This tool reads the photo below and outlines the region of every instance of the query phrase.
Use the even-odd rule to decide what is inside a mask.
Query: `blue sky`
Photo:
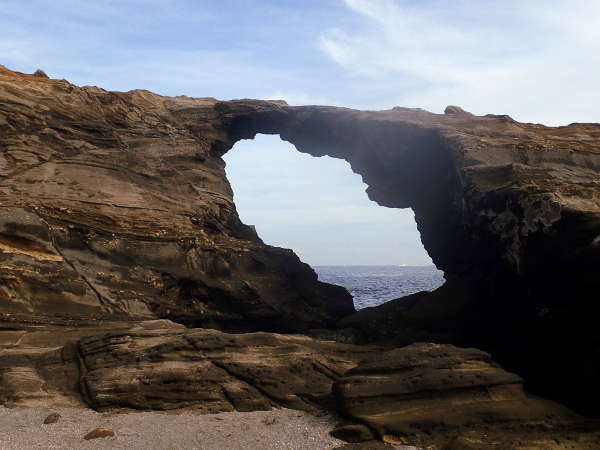
[[[78,85],[95,85],[111,90],[148,89],[166,95],[213,96],[219,98],[282,98],[293,104],[328,104],[366,109],[382,109],[400,105],[441,112],[447,104],[457,104],[477,114],[508,114],[516,119],[552,125],[600,121],[600,25],[600,0],[443,1],[435,0],[93,0],[4,0],[0,9],[0,64],[26,73],[41,68],[54,78],[65,78]],[[276,137],[260,137],[256,140],[239,143],[226,159],[241,216],[246,222],[255,224],[264,241],[293,248],[311,264],[424,264],[430,261],[421,246],[410,212],[381,208],[366,199],[360,178],[342,161],[300,155]]]

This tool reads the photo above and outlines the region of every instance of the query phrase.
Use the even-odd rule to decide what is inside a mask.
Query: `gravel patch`
[[[89,409],[71,408],[6,408],[0,406],[0,450],[23,449],[142,449],[147,450],[151,449],[262,450],[325,450],[334,448],[345,443],[330,436],[329,432],[336,423],[336,418],[329,416],[316,417],[299,411],[283,409],[242,413],[236,412],[204,415],[186,409],[173,412],[149,412],[99,413]],[[116,436],[94,439],[87,441],[82,438],[97,427],[113,430]],[[61,416],[57,423],[44,424],[45,417],[54,412]]]

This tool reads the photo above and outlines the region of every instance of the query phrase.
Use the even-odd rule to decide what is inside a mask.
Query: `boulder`
[[[457,448],[459,442],[479,439],[481,447],[518,448],[549,448],[533,441],[540,440],[547,442],[566,436],[565,427],[580,427],[582,419],[570,410],[560,405],[525,393],[519,376],[506,371],[492,361],[490,355],[479,350],[432,343],[420,343],[370,356],[333,384],[339,411],[349,418],[368,425],[384,442],[392,444]],[[580,442],[591,445],[600,439],[600,425],[589,423],[586,431],[579,434]]]
[[[45,418],[43,423],[46,424],[52,424],[56,423],[60,420],[61,416],[59,413],[55,412],[54,412],[50,414]]]
[[[115,435],[114,431],[110,429],[104,428],[96,428],[88,433],[82,438],[85,440],[90,440],[94,439],[110,437],[114,437]]]
[[[79,348],[84,370],[82,377],[87,402],[95,408],[125,407],[141,409],[167,409],[191,407],[207,412],[268,410],[275,406],[310,411],[331,407],[334,403],[331,395],[332,383],[377,347],[357,346],[315,340],[301,335],[282,335],[265,333],[228,334],[208,329],[181,330],[170,328],[159,329],[142,324],[125,333],[112,333],[80,339]]]

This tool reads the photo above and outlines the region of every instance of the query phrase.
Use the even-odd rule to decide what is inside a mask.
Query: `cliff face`
[[[291,251],[264,245],[252,228],[241,224],[232,200],[232,192],[224,171],[224,163],[215,147],[226,139],[214,99],[168,98],[147,92],[111,93],[95,87],[80,88],[63,81],[0,70],[0,291],[1,313],[43,321],[59,318],[87,319],[110,318],[170,318],[190,325],[247,331],[260,329],[288,331],[330,326],[341,317],[354,311],[350,295],[342,288],[317,282],[316,274]]]
[[[262,330],[293,331],[332,326],[345,315],[341,325],[362,329],[367,340],[400,345],[425,340],[477,346],[525,378],[534,390],[584,409],[599,402],[600,337],[597,332],[600,250],[600,124],[580,124],[555,128],[516,122],[505,116],[474,116],[452,106],[442,115],[404,108],[375,112],[316,106],[290,107],[283,103],[248,100],[221,102],[211,98],[163,97],[146,91],[114,92],[0,70],[0,265],[0,311],[16,320],[60,318],[167,318],[190,325],[243,331]],[[414,209],[424,246],[448,281],[437,291],[355,314],[346,290],[317,282],[314,272],[290,251],[267,246],[238,218],[220,157],[240,139],[253,137],[257,133],[278,134],[303,152],[346,159],[367,184],[369,197],[383,206]]]

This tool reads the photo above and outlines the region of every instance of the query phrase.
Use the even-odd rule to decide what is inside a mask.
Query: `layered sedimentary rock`
[[[210,329],[190,329],[167,320],[153,320],[133,324],[109,323],[100,326],[67,330],[62,335],[56,330],[30,330],[14,346],[0,349],[0,403],[10,406],[58,405],[87,406],[100,410],[192,408],[203,413],[267,410],[281,406],[305,411],[334,410],[351,421],[333,432],[352,441],[377,438],[388,442],[447,448],[559,449],[564,448],[593,449],[600,444],[600,425],[596,422],[587,422],[565,407],[524,394],[521,378],[502,369],[483,351],[436,344],[416,344],[399,349],[349,345],[302,336],[265,333],[232,334]],[[54,341],[43,342],[39,333],[54,336]]]
[[[75,321],[50,324],[29,322],[0,322],[0,404],[7,406],[21,405],[32,406],[81,406],[85,405],[81,395],[81,359],[78,352],[78,340],[86,336],[92,336],[109,332],[126,332],[133,325],[129,322],[84,322],[76,319]]]
[[[191,406],[210,412],[267,410],[277,406],[310,411],[333,406],[332,383],[369,354],[379,351],[376,347],[355,346],[316,340],[305,336],[264,333],[228,334],[215,330],[200,329],[188,330],[183,326],[165,321],[142,322],[125,333],[114,333],[83,338],[78,346],[84,369],[82,379],[86,401],[95,408],[119,407],[167,409]]]
[[[289,250],[264,245],[252,228],[240,223],[217,148],[225,137],[214,99],[169,98],[143,91],[112,93],[93,87],[78,88],[67,82],[0,70],[0,313],[21,317],[93,319],[132,319],[165,317],[193,325],[236,330],[264,330],[289,331],[331,326],[342,316],[354,311],[350,295],[342,288],[318,282],[315,273]]]
[[[560,435],[568,446],[574,444],[579,448],[593,448],[600,444],[600,433],[593,432],[599,424],[588,424],[589,434],[578,434],[579,439],[565,439],[567,429],[581,426],[580,418],[560,405],[528,395],[523,391],[521,378],[504,370],[492,361],[489,354],[475,349],[463,349],[448,345],[419,343],[371,356],[349,371],[333,385],[340,410],[352,418],[368,425],[385,441],[393,443],[410,443],[426,447],[433,444],[440,448],[471,440],[481,447],[466,445],[462,448],[536,448],[532,441],[539,439],[547,441],[541,448],[561,448],[553,438]]]
[[[46,78],[42,72],[34,76],[0,70],[0,299],[5,320],[56,320],[166,318],[192,325],[234,331],[295,331],[331,327],[345,315],[340,325],[361,329],[366,340],[397,345],[427,339],[483,348],[510,370],[520,374],[532,390],[592,413],[600,398],[600,336],[597,330],[600,253],[600,124],[577,124],[555,128],[519,123],[506,116],[475,116],[452,106],[443,115],[403,108],[374,112],[319,106],[290,107],[281,102],[246,100],[222,102],[210,98],[164,97],[145,91],[118,93]],[[435,292],[354,315],[349,295],[343,289],[323,284],[292,252],[263,245],[252,228],[239,222],[221,157],[240,139],[251,138],[257,133],[278,134],[304,152],[346,159],[367,184],[369,197],[385,207],[413,208],[424,246],[448,281]]]
[[[268,410],[275,406],[310,411],[335,408],[332,392],[333,383],[367,356],[383,349],[372,346],[356,346],[317,340],[305,336],[264,333],[231,334],[209,329],[188,329],[182,325],[163,319],[132,324],[114,323],[91,329],[72,330],[68,333],[45,329],[44,334],[51,334],[56,340],[42,341],[36,330],[27,331],[26,338],[10,346],[5,340],[0,348],[0,403],[10,405],[86,405],[97,409],[116,408],[157,409],[161,410],[190,407],[206,412]]]

